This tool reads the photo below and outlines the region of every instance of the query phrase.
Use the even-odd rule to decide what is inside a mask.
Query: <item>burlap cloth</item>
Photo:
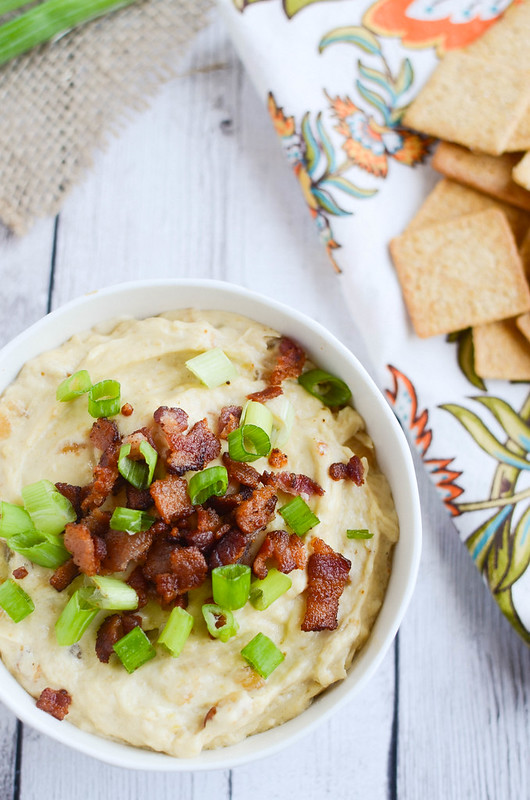
[[[103,145],[109,133],[118,131],[129,110],[140,110],[164,80],[169,79],[178,63],[178,56],[203,24],[213,0],[143,0],[73,31],[54,43],[39,48],[0,69],[0,220],[17,234],[23,234],[36,218],[56,214],[69,191],[90,165],[94,150]]]

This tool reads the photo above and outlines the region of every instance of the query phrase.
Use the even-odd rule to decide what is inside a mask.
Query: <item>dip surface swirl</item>
[[[301,631],[306,602],[307,570],[290,571],[291,588],[263,612],[248,604],[234,612],[240,630],[226,642],[209,638],[200,607],[211,598],[211,580],[189,593],[188,612],[194,616],[195,626],[177,659],[159,645],[156,657],[129,675],[114,654],[107,665],[98,660],[95,650],[96,632],[109,611],[102,611],[78,643],[69,648],[57,645],[54,625],[77,583],[58,593],[48,582],[52,573],[0,544],[0,579],[7,579],[17,567],[24,566],[29,574],[19,583],[35,602],[35,611],[16,625],[0,608],[0,651],[3,662],[27,691],[37,698],[45,687],[64,688],[72,698],[67,720],[90,732],[179,757],[195,756],[204,748],[220,748],[282,723],[302,712],[321,690],[344,677],[354,655],[366,640],[382,603],[391,568],[392,547],[398,537],[398,524],[389,485],[377,466],[373,447],[361,417],[351,406],[332,412],[291,378],[282,383],[283,392],[296,411],[290,439],[281,448],[288,458],[287,471],[311,477],[325,492],[307,501],[321,523],[302,538],[309,554],[312,536],[317,536],[352,562],[349,579],[340,599],[336,631]],[[122,320],[108,329],[96,329],[73,337],[67,343],[28,362],[0,400],[0,499],[21,505],[21,489],[28,484],[42,479],[80,485],[89,484],[99,455],[88,438],[92,423],[84,398],[61,404],[55,399],[56,388],[68,374],[87,369],[94,383],[110,377],[120,382],[122,402],[132,404],[133,414],[114,418],[123,436],[152,423],[154,409],[165,406],[185,409],[191,425],[205,417],[214,432],[222,406],[244,405],[247,395],[264,388],[273,362],[272,346],[280,334],[265,326],[229,312],[185,310],[142,320]],[[239,377],[213,390],[206,387],[184,366],[187,360],[211,348],[221,348],[238,369]],[[259,631],[269,637],[286,657],[265,681],[243,659],[240,651]],[[356,453],[364,466],[364,484],[329,478],[330,464],[348,461]],[[138,612],[146,633],[162,628],[169,613],[152,601]],[[288,529],[277,509],[292,498],[280,492],[275,516],[265,531]],[[365,540],[347,539],[347,529],[368,529],[373,537]],[[251,463],[260,472],[272,470],[265,456]],[[222,463],[220,456],[207,466]]]

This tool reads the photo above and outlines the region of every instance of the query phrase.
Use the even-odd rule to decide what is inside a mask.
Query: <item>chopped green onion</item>
[[[6,14],[10,11],[18,9],[29,4],[33,0],[0,0],[0,16]]]
[[[248,462],[269,454],[271,449],[271,436],[273,425],[273,415],[264,404],[254,401],[247,401],[242,413],[240,426],[228,435],[229,456],[234,460],[242,462]]]
[[[311,510],[302,497],[298,496],[279,509],[280,514],[295,533],[299,536],[303,536],[312,528],[319,524],[320,520]]]
[[[298,381],[306,391],[317,398],[326,406],[331,407],[343,406],[351,399],[351,392],[346,383],[339,378],[331,374],[320,369],[313,369],[299,376]]]
[[[158,639],[158,643],[164,644],[171,653],[172,657],[178,657],[182,650],[188,638],[193,627],[194,621],[193,616],[183,608],[176,606],[171,612],[165,626]]]
[[[283,394],[268,403],[268,407],[273,416],[273,427],[271,437],[271,442],[274,447],[282,448],[290,438],[295,418],[295,411],[293,405]]]
[[[370,539],[373,537],[373,533],[370,533],[368,529],[347,529],[346,534],[348,539]]]
[[[34,525],[28,513],[22,507],[3,501],[0,504],[0,537],[6,539],[13,535],[23,533],[34,530]]]
[[[215,388],[238,377],[238,372],[235,366],[220,348],[214,348],[203,353],[185,362],[187,368],[200,380],[209,388]]]
[[[88,371],[84,370],[80,370],[63,380],[56,390],[56,400],[63,402],[68,402],[89,391],[92,384]]]
[[[91,416],[97,418],[114,416],[120,412],[121,404],[121,389],[120,382],[110,379],[95,383],[90,389],[88,396],[88,411]]]
[[[251,585],[249,600],[255,609],[260,610],[265,610],[277,599],[290,589],[292,585],[292,581],[288,576],[272,567],[264,579],[254,581]]]
[[[93,576],[91,580],[95,585],[95,587],[86,587],[81,590],[81,596],[86,603],[96,608],[117,610],[135,610],[138,606],[138,595],[134,589],[123,581],[113,577]]]
[[[13,621],[13,622],[18,623],[34,611],[35,606],[30,596],[12,579],[8,579],[0,585],[0,605]]]
[[[244,606],[249,596],[251,576],[251,570],[249,566],[241,564],[230,564],[212,569],[212,588],[214,601],[220,608],[231,610],[240,608]]]
[[[136,627],[116,642],[113,647],[114,650],[128,672],[131,673],[148,661],[155,657],[156,651],[141,627]]]
[[[241,654],[251,667],[257,671],[259,675],[265,679],[275,670],[284,659],[284,655],[274,643],[267,636],[260,632],[241,650]]]
[[[110,520],[110,528],[117,531],[123,531],[132,534],[147,530],[155,523],[156,519],[152,516],[143,511],[139,510],[122,507],[116,507],[114,510]]]
[[[74,644],[79,640],[94,618],[98,614],[98,609],[87,603],[84,599],[81,593],[82,590],[77,590],[72,595],[70,599],[64,608],[55,625],[56,638],[59,645],[64,646],[70,646]]]
[[[248,400],[243,408],[240,426],[253,425],[262,429],[270,436],[273,426],[273,415],[267,406],[262,403],[256,401]]]
[[[239,626],[231,610],[223,608],[216,604],[204,604],[202,607],[202,613],[206,623],[210,635],[218,639],[223,642],[227,642],[232,637],[236,635],[239,629]],[[220,626],[219,623],[222,619],[226,620]]]
[[[46,536],[59,534],[63,531],[68,523],[74,522],[77,518],[76,511],[68,499],[62,495],[50,481],[41,480],[23,487],[21,492],[25,508],[29,514],[35,527]]]
[[[33,7],[6,23],[0,27],[0,64],[5,63],[38,45],[48,41],[64,33],[81,24],[89,21],[109,12],[130,4],[134,0],[90,0],[90,2],[79,0],[48,0],[41,4]],[[14,0],[7,7],[15,8],[26,4],[20,3],[14,6]]]
[[[228,486],[228,475],[225,466],[215,466],[203,470],[193,475],[190,480],[188,486],[188,491],[192,505],[201,505],[211,496],[221,496],[226,493]]]
[[[121,475],[132,485],[138,489],[147,489],[152,482],[158,457],[156,450],[146,441],[142,441],[139,448],[140,452],[144,457],[145,461],[136,461],[130,458],[131,444],[129,443],[124,444],[120,447],[118,463],[118,469]]]
[[[47,568],[55,569],[64,563],[71,555],[64,546],[62,537],[51,535],[47,536],[35,530],[20,533],[10,537],[6,540],[9,548],[14,551],[22,555],[32,562]]]
[[[230,458],[235,461],[244,462],[249,462],[268,455],[271,449],[271,444],[269,436],[261,429],[255,426],[248,425],[244,428],[240,427],[230,433],[227,438]]]

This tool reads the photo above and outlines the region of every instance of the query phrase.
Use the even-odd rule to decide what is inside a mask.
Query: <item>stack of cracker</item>
[[[500,22],[466,50],[448,53],[409,109],[404,120],[408,126],[442,139],[431,164],[446,177],[436,186],[404,233],[391,242],[391,252],[399,277],[407,307],[417,334],[424,337],[473,328],[476,373],[484,378],[530,380],[530,153],[516,152],[530,148],[530,0],[512,6]]]

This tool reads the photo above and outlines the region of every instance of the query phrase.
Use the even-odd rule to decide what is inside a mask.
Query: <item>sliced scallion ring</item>
[[[68,402],[89,391],[92,385],[90,376],[87,370],[79,370],[61,382],[56,391],[56,400],[63,402]]]
[[[136,627],[116,642],[113,647],[120,660],[128,672],[131,673],[151,659],[155,657],[156,651],[141,627]]]
[[[29,514],[36,529],[45,535],[52,535],[61,533],[68,523],[74,522],[77,518],[76,511],[68,499],[62,495],[50,481],[44,479],[23,487],[21,492],[25,509]]]
[[[98,610],[84,600],[80,590],[76,590],[72,595],[55,624],[56,639],[60,646],[70,646],[76,643],[82,636],[98,612]]]
[[[209,388],[215,388],[232,380],[238,377],[238,372],[235,366],[220,348],[213,348],[185,362],[187,368],[202,382]]]
[[[226,642],[237,633],[239,626],[231,610],[223,608],[216,604],[204,604],[201,609],[210,635],[218,639],[223,642]],[[219,624],[221,620],[225,621]]]
[[[230,433],[227,438],[230,458],[235,461],[244,462],[250,462],[269,454],[271,449],[271,444],[270,437],[261,428],[251,425],[238,428]]]
[[[13,621],[13,622],[18,623],[34,611],[35,606],[30,596],[12,579],[8,579],[0,585],[0,605]]]
[[[308,393],[319,399],[325,406],[332,407],[338,407],[346,405],[351,397],[351,391],[345,382],[339,378],[321,369],[314,369],[306,372],[299,376],[298,381]]]
[[[95,418],[108,417],[116,415],[120,412],[121,404],[121,389],[120,384],[117,380],[108,379],[94,384],[90,389],[88,395],[88,410],[90,415]]]
[[[189,636],[194,624],[194,620],[193,616],[183,608],[176,606],[171,612],[165,626],[158,639],[158,643],[164,644],[174,658],[179,656]]]
[[[156,519],[144,511],[122,507],[115,507],[109,523],[112,530],[123,531],[132,534],[148,530],[154,523]]]
[[[251,577],[251,570],[249,566],[241,564],[230,564],[214,568],[211,575],[212,579],[212,591],[214,600],[217,605],[224,609],[231,610],[240,608],[244,606],[249,596]]]
[[[241,654],[253,669],[257,671],[262,678],[266,679],[279,665],[284,660],[285,656],[269,637],[260,632],[241,650]]]
[[[122,476],[133,486],[138,489],[147,489],[152,482],[157,462],[158,455],[155,449],[146,441],[141,441],[139,448],[140,452],[146,461],[136,461],[130,458],[131,444],[129,443],[123,444],[120,448],[118,462],[118,470]]]
[[[295,533],[299,536],[303,536],[312,528],[319,524],[320,520],[311,510],[302,497],[298,496],[279,509],[280,514]]]
[[[226,493],[228,486],[228,474],[225,466],[215,466],[203,470],[193,475],[188,484],[188,492],[192,505],[201,505],[211,496],[221,496]]]
[[[276,600],[291,588],[292,582],[288,576],[272,567],[264,579],[253,581],[251,585],[249,600],[253,607],[259,610],[265,610]]]

